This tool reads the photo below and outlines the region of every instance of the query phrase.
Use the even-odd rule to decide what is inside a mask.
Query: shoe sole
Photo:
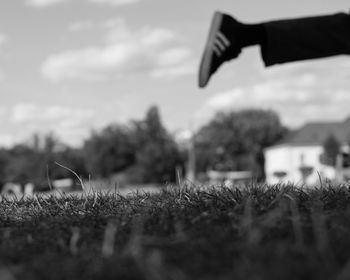
[[[211,47],[215,39],[215,35],[219,29],[221,25],[223,17],[223,14],[219,12],[215,12],[211,25],[208,38],[205,47],[203,55],[201,61],[200,65],[199,78],[199,87],[202,88],[206,86],[210,78],[211,72],[210,74],[211,65],[212,61],[213,51]]]

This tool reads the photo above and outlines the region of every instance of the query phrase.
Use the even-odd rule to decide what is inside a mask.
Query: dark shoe
[[[241,51],[237,36],[239,29],[240,23],[230,16],[219,12],[215,12],[210,29],[208,38],[202,58],[200,66],[199,75],[199,87],[203,88],[206,86],[212,74],[215,73],[222,63],[237,57]]]

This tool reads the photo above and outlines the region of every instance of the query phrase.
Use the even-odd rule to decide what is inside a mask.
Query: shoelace
[[[222,33],[219,30],[216,34],[216,36],[212,46],[213,50],[219,58],[220,58],[231,45],[231,43],[227,37]]]

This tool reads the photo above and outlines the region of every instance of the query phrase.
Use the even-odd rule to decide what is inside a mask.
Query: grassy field
[[[329,186],[314,190],[303,190],[288,186],[249,186],[243,190],[226,188],[198,189],[169,187],[158,194],[139,193],[125,197],[114,193],[105,194],[99,193],[79,197],[66,195],[45,197],[39,196],[17,200],[2,198],[0,205],[0,280],[29,279],[37,280],[44,279],[144,279],[148,280],[184,279],[309,279],[346,280],[350,278],[350,188],[345,185],[333,187]]]

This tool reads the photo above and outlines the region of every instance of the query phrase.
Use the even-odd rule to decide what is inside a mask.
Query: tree
[[[23,185],[29,182],[33,183],[36,185],[41,183],[40,176],[41,169],[40,167],[42,162],[40,154],[35,151],[32,147],[22,144],[18,144],[12,148],[8,151],[9,157],[5,170],[5,177],[7,182],[14,182],[19,183]]]
[[[182,158],[175,142],[162,124],[157,106],[152,106],[147,112],[145,118],[142,120],[133,121],[129,126],[111,125],[102,130],[100,133],[93,132],[91,136],[85,143],[83,149],[85,153],[88,170],[92,175],[105,178],[116,173],[122,173],[128,178],[127,181],[131,183],[169,182],[175,180],[175,169],[177,165],[182,164]]]
[[[90,137],[85,143],[83,149],[87,166],[88,172],[95,176],[105,178],[118,173],[124,177],[130,183],[143,183],[173,181],[175,180],[175,171],[176,165],[181,164],[181,155],[175,142],[166,130],[161,121],[157,106],[152,106],[147,112],[144,119],[135,121],[126,126],[116,125],[111,125],[107,127],[100,132],[93,132]]]
[[[107,177],[112,174],[122,171],[129,167],[135,163],[135,142],[133,138],[133,131],[129,128],[125,126],[115,125],[110,125],[104,129],[99,133],[93,132],[90,138],[85,143],[83,149],[85,156],[86,163],[89,173],[99,177]]]
[[[334,166],[336,165],[336,158],[340,151],[340,144],[333,134],[329,134],[325,141],[324,140],[323,146],[324,150],[324,154],[322,156],[321,161],[322,163],[327,165]]]
[[[1,186],[6,183],[6,168],[10,159],[10,156],[7,150],[2,148],[1,150],[0,148],[0,188],[1,190]]]
[[[302,176],[302,180],[303,184],[306,184],[307,182],[308,177],[311,175],[314,170],[315,169],[311,166],[307,166],[303,165],[302,166],[301,165],[299,169],[300,171]]]
[[[197,170],[204,171],[209,168],[225,171],[226,170],[251,170],[257,178],[262,179],[264,176],[264,160],[263,149],[277,142],[285,136],[287,129],[281,124],[277,114],[269,110],[251,110],[253,109],[235,112],[223,113],[218,113],[208,124],[201,128],[196,136],[197,141],[196,145],[197,161],[198,163]]]
[[[177,165],[183,165],[183,161],[179,150],[175,142],[162,124],[158,109],[156,106],[152,106],[148,111],[144,120],[134,122],[135,128],[135,140],[137,145],[136,154],[136,162],[134,168],[137,172],[140,180],[146,183],[153,182],[164,182],[175,181],[175,170]]]
[[[23,185],[27,183],[34,183],[36,190],[48,190],[48,175],[51,180],[69,177],[74,178],[74,175],[68,171],[55,165],[54,162],[57,161],[66,165],[80,174],[81,171],[84,175],[87,173],[81,156],[79,152],[64,145],[52,134],[47,135],[42,137],[35,135],[24,144],[19,144],[7,150],[3,150],[0,152],[1,184],[8,182],[14,182]],[[49,174],[47,173],[49,168]]]
[[[90,175],[87,169],[87,163],[85,155],[83,149],[67,147],[54,154],[54,161],[55,161],[63,165],[68,167],[76,172],[80,176],[86,178]],[[50,173],[50,178],[55,179],[69,178],[76,179],[75,175],[66,169],[62,168],[55,164],[51,160]]]

